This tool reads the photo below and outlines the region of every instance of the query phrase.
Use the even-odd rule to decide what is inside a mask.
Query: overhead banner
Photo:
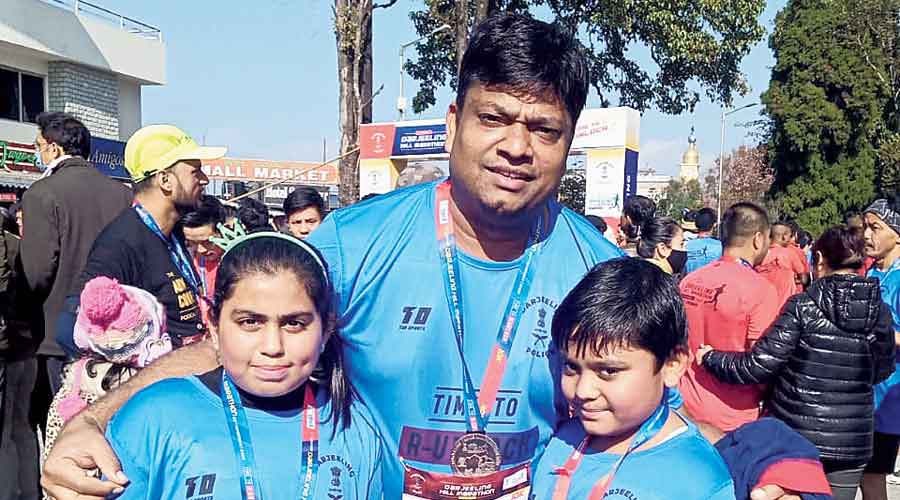
[[[447,136],[445,120],[422,120],[420,121],[394,122],[371,124],[364,124],[360,126],[360,159],[367,159],[410,158],[433,157],[445,157],[446,153],[444,149]]]
[[[263,160],[228,158],[202,162],[202,169],[209,179],[251,182],[270,182],[288,179],[291,184],[317,185],[321,186],[338,185],[339,181],[338,167],[336,162],[323,165],[315,162],[275,161]]]
[[[619,148],[623,147],[635,151],[639,151],[639,139],[640,115],[638,111],[625,107],[615,108],[587,109],[582,112],[576,125],[571,151],[581,151],[602,148]]]
[[[445,153],[444,148],[446,140],[446,124],[443,122],[432,125],[418,125],[397,127],[396,130],[392,153],[393,157],[406,156],[426,156],[439,155]]]
[[[130,175],[125,168],[124,160],[126,143],[108,139],[92,137],[91,146],[91,155],[89,161],[99,170],[105,174],[113,178],[126,179],[130,179]]]

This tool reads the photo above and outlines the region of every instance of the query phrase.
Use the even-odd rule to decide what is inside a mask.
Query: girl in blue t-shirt
[[[120,498],[197,500],[318,499],[364,500],[382,497],[381,474],[382,443],[362,405],[350,404],[349,388],[343,376],[337,340],[332,334],[331,287],[323,258],[311,245],[287,235],[264,231],[223,243],[227,249],[221,260],[211,312],[211,331],[223,367],[200,376],[165,380],[142,390],[119,411],[109,425],[106,433],[130,482]]]

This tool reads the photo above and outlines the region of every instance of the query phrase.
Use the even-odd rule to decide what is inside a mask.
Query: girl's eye
[[[577,370],[577,366],[573,363],[567,361],[564,365],[564,372],[568,374],[572,374],[576,373]]]

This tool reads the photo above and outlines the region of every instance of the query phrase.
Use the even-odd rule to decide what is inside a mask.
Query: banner
[[[445,154],[444,148],[447,136],[446,131],[446,123],[442,123],[427,125],[420,125],[397,127],[393,147],[392,156],[431,156]]]
[[[254,182],[271,182],[286,179],[291,179],[288,183],[323,186],[339,184],[338,163],[332,163],[324,165],[314,162],[277,161],[230,158],[220,159],[202,162],[202,169],[209,179]]]
[[[125,162],[124,160],[126,143],[119,141],[95,137],[92,137],[91,146],[91,155],[89,160],[96,168],[109,177],[123,179],[131,179],[130,175],[125,168]]]
[[[36,159],[34,144],[24,144],[4,141],[0,141],[0,167],[15,170],[20,170],[39,171],[35,165]]]

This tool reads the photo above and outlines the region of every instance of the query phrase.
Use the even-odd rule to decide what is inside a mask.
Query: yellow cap
[[[133,134],[126,144],[125,153],[125,166],[131,176],[133,182],[140,182],[163,170],[167,169],[180,161],[191,160],[213,160],[221,158],[226,154],[227,149],[223,147],[210,147],[200,146],[182,130],[172,125],[151,125],[142,128]]]

